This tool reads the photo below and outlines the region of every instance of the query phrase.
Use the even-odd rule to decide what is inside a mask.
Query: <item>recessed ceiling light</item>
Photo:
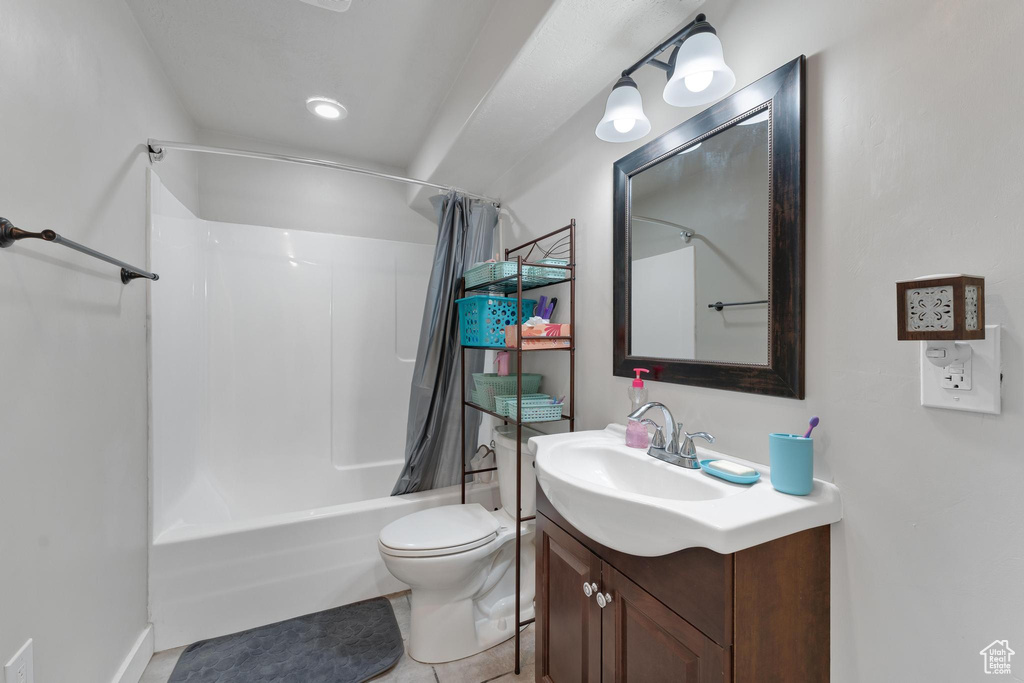
[[[350,7],[353,0],[301,0],[302,2],[337,12],[346,12]]]
[[[332,120],[339,120],[345,118],[348,114],[348,110],[340,103],[334,99],[322,97],[311,97],[306,102],[307,109],[312,113],[322,118]]]

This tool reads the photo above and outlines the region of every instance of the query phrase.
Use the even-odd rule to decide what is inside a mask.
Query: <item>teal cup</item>
[[[809,495],[813,489],[813,439],[794,434],[772,433],[769,437],[769,455],[770,481],[774,488],[781,492],[794,495]]]

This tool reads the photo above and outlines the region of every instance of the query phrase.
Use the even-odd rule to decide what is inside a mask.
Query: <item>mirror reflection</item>
[[[763,110],[632,176],[630,183],[630,355],[647,357],[767,365],[769,330],[769,224],[770,134],[767,110]]]

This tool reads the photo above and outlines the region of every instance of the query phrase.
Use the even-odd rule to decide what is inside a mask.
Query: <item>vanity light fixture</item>
[[[713,27],[707,22],[705,14],[698,14],[695,19],[624,71],[608,97],[605,113],[595,132],[598,138],[611,142],[627,142],[641,138],[651,130],[650,122],[643,113],[641,96],[631,75],[641,67],[649,64],[666,71],[668,81],[663,91],[663,97],[668,104],[683,107],[698,106],[712,102],[726,95],[735,85],[735,76],[724,60],[722,45]],[[674,48],[667,62],[656,58],[670,48]]]
[[[312,97],[306,100],[306,107],[312,113],[322,118],[330,120],[337,120],[344,119],[348,114],[347,108],[339,102],[333,99],[324,97]]]
[[[611,142],[626,142],[639,139],[651,131],[650,121],[643,112],[642,98],[634,80],[628,76],[623,76],[615,85],[608,98],[605,113],[596,130],[596,134],[600,139]]]

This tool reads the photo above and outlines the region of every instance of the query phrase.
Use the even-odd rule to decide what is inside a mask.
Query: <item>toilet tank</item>
[[[514,519],[516,518],[516,425],[503,425],[495,428],[493,432],[499,488],[502,505],[507,514]],[[522,517],[534,516],[536,508],[536,476],[534,466],[535,454],[527,442],[534,436],[541,436],[540,432],[524,426],[522,430],[522,466],[521,477],[522,485]]]

